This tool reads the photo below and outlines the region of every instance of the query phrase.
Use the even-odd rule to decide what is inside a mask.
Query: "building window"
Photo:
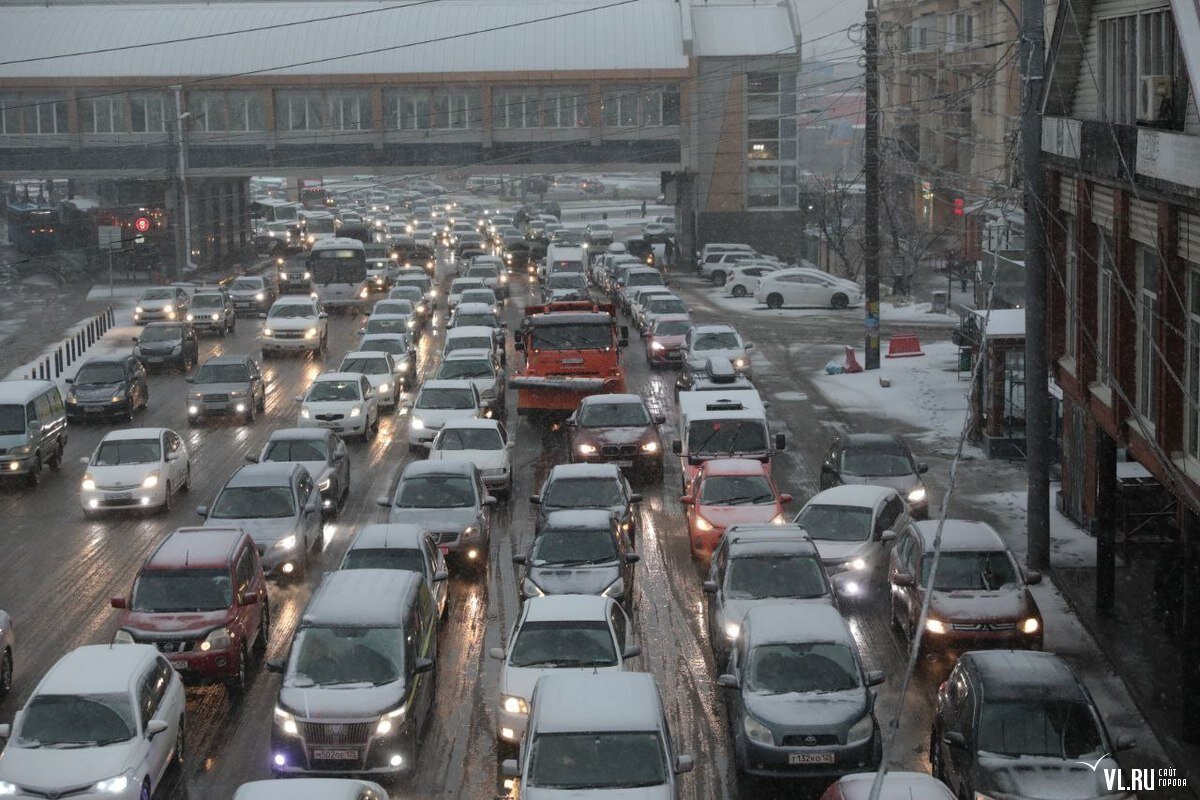
[[[156,92],[141,92],[130,94],[130,108],[131,130],[137,132],[161,133],[166,131],[166,115],[164,109],[164,98],[162,93]]]
[[[277,93],[277,127],[284,131],[318,130],[323,127],[322,100],[320,91],[286,91]]]
[[[1096,356],[1096,382],[1105,386],[1110,385],[1112,372],[1113,304],[1115,256],[1113,239],[1111,234],[1101,231],[1099,237],[1097,300]]]
[[[369,93],[365,91],[332,91],[327,94],[329,117],[329,127],[335,130],[368,130],[373,127],[371,99]]]
[[[1155,404],[1157,396],[1157,349],[1155,339],[1155,319],[1157,314],[1159,263],[1159,255],[1149,248],[1138,247],[1137,314],[1136,370],[1137,378],[1135,405],[1138,416],[1152,425],[1155,421]]]
[[[91,97],[80,101],[81,113],[81,125],[83,133],[105,134],[127,132],[129,128],[126,114],[125,95]]]
[[[1187,96],[1182,82],[1186,80],[1173,21],[1169,10],[1160,10],[1099,20],[1101,111],[1109,121],[1122,124],[1133,124],[1140,121],[1172,121],[1182,116],[1183,109],[1174,107],[1178,98]],[[1153,76],[1164,79],[1165,83],[1144,80]]]
[[[431,127],[438,129],[466,129],[479,127],[481,117],[481,93],[477,91],[451,89],[434,91],[432,97]]]
[[[1200,411],[1197,406],[1200,402],[1200,266],[1191,265],[1188,274],[1187,365],[1187,389],[1185,399],[1185,424],[1187,444],[1187,455],[1195,459],[1200,459]]]
[[[16,134],[35,135],[68,133],[66,102],[60,98],[11,93],[13,94],[0,94],[0,134],[12,135]]]
[[[385,124],[388,129],[397,130],[406,130],[429,129],[431,120],[430,105],[430,93],[426,90],[398,90],[385,93]]]
[[[493,91],[493,127],[500,129],[541,128],[540,109],[540,92],[536,89],[506,89]]]
[[[749,169],[747,177],[747,206],[753,208],[774,208],[780,206],[780,196],[781,179],[779,167],[774,166],[754,166]]]
[[[789,69],[773,72],[753,72],[747,74],[746,180],[748,208],[796,208],[798,203],[797,176],[797,74]]]
[[[1066,215],[1064,219],[1066,239],[1066,259],[1064,279],[1065,299],[1065,356],[1074,359],[1077,353],[1078,316],[1076,306],[1078,295],[1078,263],[1075,221],[1074,216]]]
[[[937,14],[930,13],[919,17],[913,21],[907,29],[907,49],[914,51],[921,51],[939,43],[940,39],[938,35]]]
[[[679,124],[679,94],[674,88],[649,87],[640,89],[634,88],[623,88],[605,92],[603,100],[603,122],[606,127],[656,127]]]
[[[970,47],[973,43],[973,14],[964,11],[950,15],[949,26],[949,34],[947,38],[947,45],[951,47]]]
[[[587,100],[587,91],[581,87],[564,87],[544,90],[541,99],[542,127],[551,128],[580,128],[588,126]]]
[[[238,131],[258,131],[265,130],[263,106],[261,93],[252,91],[233,91],[227,92],[206,91],[189,93],[188,101],[194,129],[209,132]]]

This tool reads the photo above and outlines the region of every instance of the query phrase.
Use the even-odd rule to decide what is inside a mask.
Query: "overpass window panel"
[[[45,134],[68,133],[65,102],[57,99],[17,94],[0,95],[0,134]]]
[[[465,90],[440,90],[433,93],[431,124],[433,128],[444,129],[462,129],[478,127],[481,117],[480,113],[481,93],[477,91]]]
[[[151,92],[130,94],[131,126],[133,131],[140,132],[164,132],[166,129],[163,97],[161,93]]]
[[[539,93],[535,90],[514,90],[496,91],[494,103],[493,126],[497,128],[535,128],[541,126],[540,101]]]
[[[662,125],[673,126],[680,124],[680,96],[678,91],[674,89],[664,90],[662,97]]]
[[[335,129],[344,130],[357,130],[370,129],[372,125],[371,105],[368,93],[360,91],[329,92],[330,125]]]
[[[570,128],[586,126],[586,111],[587,91],[582,87],[561,87],[545,90],[542,95],[542,127],[551,128]]]
[[[229,130],[225,103],[223,93],[215,92],[193,92],[188,94],[188,107],[192,114],[193,125],[200,131],[208,132]]]
[[[0,134],[16,134],[20,132],[19,111],[15,107],[20,105],[19,96],[14,94],[0,94]]]
[[[779,158],[779,122],[774,119],[758,120],[752,119],[747,122],[747,136],[749,148],[747,158],[754,160],[775,160]]]
[[[127,132],[128,128],[124,95],[91,97],[80,101],[83,132],[102,134]]]
[[[403,130],[429,129],[431,121],[430,97],[428,90],[399,90],[385,94],[385,124],[388,129]]]
[[[265,130],[265,121],[261,94],[257,92],[227,92],[229,130],[236,131],[258,131]]]
[[[638,123],[638,106],[639,92],[635,89],[619,89],[605,93],[603,103],[603,119],[606,127],[635,127]]]
[[[642,93],[640,100],[641,113],[640,122],[641,126],[650,126],[657,127],[662,125],[662,116],[663,94],[661,90],[651,90]]]
[[[323,123],[321,92],[280,92],[279,97],[279,109],[282,114],[283,130],[313,130],[320,129]]]

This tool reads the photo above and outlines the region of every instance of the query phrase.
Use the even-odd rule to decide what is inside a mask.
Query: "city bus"
[[[356,239],[336,237],[316,240],[309,253],[308,261],[313,289],[320,302],[329,309],[348,309],[364,311],[368,304],[369,290],[367,280],[367,266],[364,244]]]

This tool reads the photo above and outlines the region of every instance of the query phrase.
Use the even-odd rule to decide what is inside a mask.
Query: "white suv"
[[[365,441],[375,437],[379,424],[379,412],[376,392],[367,376],[356,372],[332,372],[317,376],[304,395],[297,396],[297,401],[302,403],[298,421],[298,427],[318,427],[330,429],[341,435],[358,435]]]
[[[260,338],[263,357],[281,352],[307,351],[316,353],[325,351],[328,343],[327,314],[316,299],[300,296],[290,296],[277,299],[267,314]]]

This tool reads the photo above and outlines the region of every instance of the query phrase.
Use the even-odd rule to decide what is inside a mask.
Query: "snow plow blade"
[[[555,390],[559,391],[596,393],[600,392],[605,388],[606,382],[603,378],[582,377],[578,378],[549,378],[533,376],[517,376],[509,379],[508,386],[520,389]]]

